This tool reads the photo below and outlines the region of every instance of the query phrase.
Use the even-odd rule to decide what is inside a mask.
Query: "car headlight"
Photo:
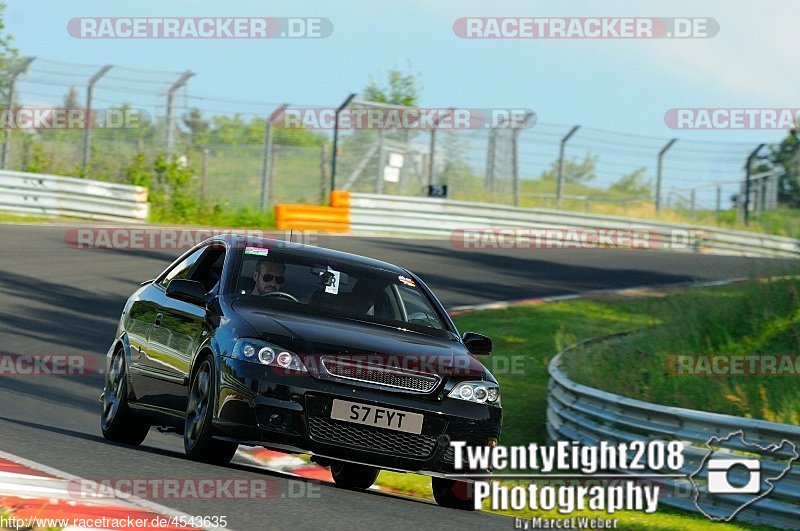
[[[455,386],[447,397],[479,403],[486,403],[495,405],[499,405],[500,401],[499,385],[489,382],[481,381],[469,381],[462,382]]]
[[[239,339],[234,347],[233,357],[237,359],[267,365],[281,369],[303,372],[307,372],[307,369],[302,362],[299,356],[279,346],[263,341],[251,339]]]

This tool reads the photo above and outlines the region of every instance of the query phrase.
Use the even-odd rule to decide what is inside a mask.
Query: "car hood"
[[[378,324],[271,309],[257,308],[237,302],[233,309],[254,328],[264,340],[276,343],[292,350],[302,357],[309,369],[319,365],[320,358],[324,356],[446,376],[461,371],[483,375],[484,367],[469,354],[461,343],[453,340],[442,339]]]

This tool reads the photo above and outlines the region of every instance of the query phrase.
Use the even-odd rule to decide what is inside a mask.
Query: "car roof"
[[[382,269],[400,274],[408,273],[408,270],[393,264],[379,260],[354,254],[322,247],[266,238],[231,234],[227,234],[213,238],[217,240],[223,240],[233,247],[238,247],[242,249],[246,246],[262,247],[279,250],[283,252],[295,253],[324,260],[334,260],[351,263],[357,265]]]

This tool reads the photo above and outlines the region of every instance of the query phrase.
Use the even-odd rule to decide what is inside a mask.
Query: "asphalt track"
[[[152,432],[139,450],[110,444],[100,437],[98,399],[102,385],[101,375],[73,377],[0,377],[0,449],[85,478],[272,478],[281,492],[270,501],[228,500],[153,500],[190,515],[227,515],[230,529],[243,530],[283,528],[308,529],[349,529],[512,528],[511,520],[487,514],[474,514],[440,508],[432,504],[374,492],[352,492],[308,481],[304,484],[281,473],[262,470],[239,460],[229,468],[192,463],[183,458],[182,440],[176,435]],[[112,341],[123,302],[141,281],[156,276],[179,252],[173,251],[80,250],[65,245],[65,226],[0,225],[0,354],[88,354],[101,359]],[[637,251],[588,250],[458,251],[446,241],[337,237],[321,237],[318,244],[382,259],[408,267],[421,275],[448,307],[497,301],[576,293],[589,290],[728,278],[787,271],[792,265],[789,261]],[[303,492],[314,492],[314,497],[303,496]]]

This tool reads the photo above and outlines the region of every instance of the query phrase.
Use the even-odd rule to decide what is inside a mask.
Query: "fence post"
[[[716,190],[716,219],[719,220],[721,216],[721,185],[717,183]]]
[[[277,162],[279,158],[278,156],[281,145],[275,145],[271,150],[269,167],[268,188],[268,195],[270,199],[275,199],[275,179]]]
[[[92,122],[91,116],[92,106],[92,97],[94,85],[111,69],[113,65],[105,65],[96,73],[91,77],[87,85],[86,94],[86,107],[84,128],[82,166],[84,174],[89,162],[90,150],[90,134]]]
[[[430,137],[428,167],[428,185],[431,186],[434,184],[435,158],[435,151],[436,135],[438,128],[439,120],[446,114],[441,114],[434,119],[433,126]],[[452,113],[454,109],[448,109],[448,114]]]
[[[487,158],[485,180],[485,188],[489,189],[493,189],[495,162],[496,142],[497,130],[498,124],[491,128],[489,133],[487,147]]]
[[[519,194],[519,189],[518,152],[518,136],[520,132],[527,124],[533,116],[532,112],[528,111],[520,121],[511,124],[512,128],[511,137],[512,189],[513,201],[514,206],[519,206],[520,199]]]
[[[690,219],[694,219],[695,215],[696,203],[696,188],[692,188],[690,192]]]
[[[190,78],[196,74],[190,71],[186,71],[172,84],[168,90],[167,97],[166,122],[166,148],[168,153],[172,152],[174,141],[175,126],[174,121],[174,106],[175,94],[177,90],[184,86],[188,80]]]
[[[333,147],[331,170],[330,191],[332,192],[335,188],[335,184],[337,168],[338,148],[339,118],[341,111],[354,99],[356,95],[355,93],[351,93],[335,112]]]
[[[204,148],[202,151],[202,162],[201,175],[200,194],[201,200],[205,200],[206,197],[207,185],[208,157],[210,152],[208,148]]]
[[[16,83],[18,76],[26,71],[28,66],[35,60],[35,57],[24,57],[18,66],[9,72],[10,81],[9,82],[9,90],[7,107],[8,109],[8,116],[13,116],[14,100]],[[8,164],[9,146],[11,131],[12,127],[6,124],[2,146],[2,151],[0,154],[0,169],[6,169]]]
[[[672,138],[659,152],[657,162],[656,191],[655,189],[655,211],[657,215],[660,211],[661,203],[661,194],[663,178],[663,160],[664,156],[677,140],[678,139]]]
[[[758,145],[758,147],[753,150],[748,157],[745,166],[746,174],[744,194],[744,218],[745,226],[749,226],[750,216],[749,212],[750,208],[751,180],[752,162],[759,152],[764,147],[764,143]]]
[[[273,189],[271,181],[272,172],[271,167],[273,163],[273,154],[272,125],[288,106],[288,103],[284,103],[276,108],[265,121],[264,152],[262,164],[260,210],[263,211],[267,208],[271,199],[271,190]]]
[[[558,173],[556,195],[556,208],[560,208],[562,203],[563,185],[564,178],[563,173],[565,150],[566,143],[581,126],[576,125],[561,139],[558,166]]]
[[[321,147],[320,176],[320,191],[319,202],[321,206],[325,204],[326,195],[328,187],[329,161],[329,143],[323,143]]]
[[[385,141],[385,134],[383,128],[378,129],[378,142],[377,165],[375,187],[375,193],[382,194],[384,186],[384,169],[386,165],[384,139]]]

